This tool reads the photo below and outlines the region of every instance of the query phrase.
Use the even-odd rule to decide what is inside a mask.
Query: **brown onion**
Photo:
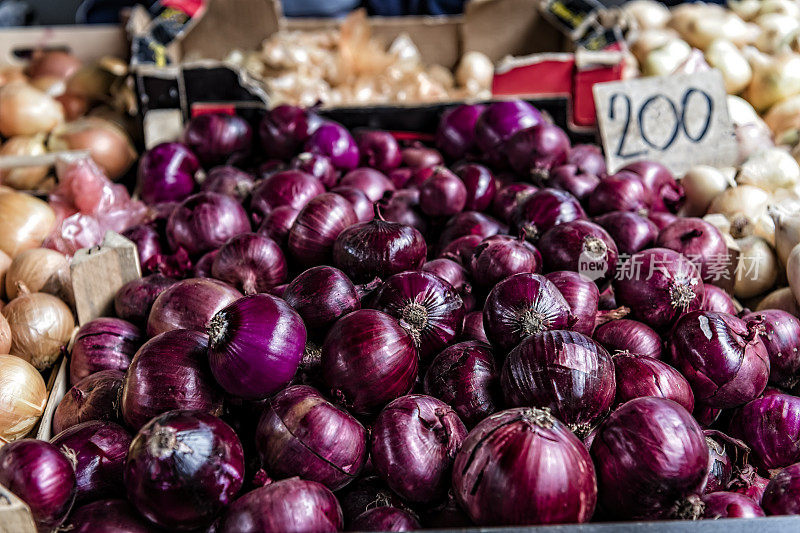
[[[43,413],[47,400],[47,390],[42,376],[31,364],[16,356],[0,354],[0,439],[11,441],[25,436],[32,427],[36,424]]]
[[[10,326],[4,316],[0,315],[0,354],[5,354],[9,352],[11,347],[12,339],[12,335],[11,331]]]
[[[112,180],[121,177],[130,167],[136,159],[137,154],[126,132],[110,121],[95,117],[87,117],[55,127],[48,141],[49,151],[76,150],[88,150],[92,158]]]
[[[27,75],[34,79],[42,77],[54,77],[66,80],[70,78],[82,65],[82,61],[72,54],[62,50],[54,49],[56,50],[38,50],[34,51],[30,62],[26,69]]]
[[[0,194],[0,212],[4,216],[0,218],[0,249],[12,258],[24,250],[40,247],[55,225],[55,214],[52,208],[45,202],[28,194],[3,190]]]
[[[4,170],[0,170],[0,182],[15,189],[26,190],[36,190],[42,185],[49,173],[49,166],[43,166],[23,167]],[[44,144],[45,134],[37,134],[32,136],[15,136],[8,140],[0,149],[0,156],[26,155],[31,156],[43,155],[47,151]]]
[[[48,132],[64,121],[64,115],[62,106],[46,93],[24,82],[12,82],[0,88],[0,134],[6,137],[18,135],[29,135]]]
[[[8,269],[12,261],[11,257],[0,249],[0,299],[5,299],[5,277]]]
[[[17,284],[22,283],[31,292],[46,292],[58,296],[63,293],[63,287],[69,283],[70,279],[69,263],[66,257],[58,251],[43,248],[36,248],[22,252],[14,258],[6,274],[5,289],[8,299],[13,300],[18,294]]]
[[[119,407],[119,400],[125,375],[122,371],[110,369],[101,371],[90,375],[80,381],[69,389],[53,412],[52,425],[53,434],[57,434],[70,427],[90,420],[121,421],[121,415]]]

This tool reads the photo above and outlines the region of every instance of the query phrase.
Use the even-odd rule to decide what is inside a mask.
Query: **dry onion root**
[[[6,441],[11,441],[23,437],[30,431],[40,418],[46,405],[47,393],[45,383],[40,373],[29,363],[18,357],[0,353],[0,438]]]

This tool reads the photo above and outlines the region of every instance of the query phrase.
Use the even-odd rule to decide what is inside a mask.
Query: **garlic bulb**
[[[721,171],[713,167],[705,165],[697,165],[689,170],[680,181],[686,196],[686,200],[679,213],[681,216],[694,217],[702,216],[707,212],[712,200],[728,188],[732,184]]]
[[[747,60],[733,43],[726,39],[714,39],[705,51],[705,57],[709,65],[720,70],[724,80],[726,91],[732,94],[736,94],[745,89],[752,79],[753,72]]]
[[[0,182],[13,188],[23,190],[37,190],[47,178],[50,166],[39,166],[37,167],[23,167],[4,170],[0,170]],[[28,155],[33,156],[47,153],[44,142],[46,134],[38,134],[30,136],[16,136],[9,139],[0,149],[0,156],[9,155]]]
[[[677,39],[668,42],[663,46],[653,49],[646,57],[642,65],[642,71],[645,76],[665,76],[673,73],[691,56],[692,48],[683,40]]]
[[[675,30],[667,28],[652,28],[636,33],[633,41],[630,46],[630,50],[639,62],[643,62],[649,53],[656,49],[664,46],[670,42],[676,40],[680,40],[679,36]]]
[[[726,189],[711,202],[708,212],[710,214],[718,213],[724,215],[731,224],[730,234],[736,239],[754,234],[756,223],[761,217],[766,215],[766,209],[771,197],[767,192],[757,187],[749,185],[741,185]]]
[[[6,441],[11,441],[24,437],[35,425],[43,413],[47,399],[47,392],[45,383],[40,373],[29,363],[18,357],[6,354],[0,354],[0,438]]]
[[[739,259],[734,286],[734,295],[738,298],[750,298],[765,292],[774,286],[778,275],[778,262],[772,247],[762,238],[755,236],[750,236],[736,241],[740,249]]]
[[[705,50],[712,41],[721,36],[725,37],[738,46],[746,44],[752,39],[752,31],[740,17],[718,5],[697,3],[699,4],[682,4],[672,9],[673,15],[669,25],[678,31],[685,40],[693,47]]]
[[[776,143],[781,144],[787,144],[796,145],[800,140],[800,95],[796,95],[777,103],[768,111],[764,117],[764,121],[773,133]]]
[[[800,212],[788,212],[775,205],[771,205],[767,211],[772,218],[775,225],[775,248],[782,265],[787,265],[789,255],[794,247],[800,243]]]
[[[718,214],[709,214],[704,216],[703,220],[708,223],[715,227],[720,231],[723,236],[730,236],[731,224],[730,220],[726,216],[722,214],[716,213]]]
[[[789,50],[790,42],[800,29],[800,21],[780,13],[768,13],[759,16],[755,21],[762,31],[754,43],[757,48],[763,52],[769,54],[774,54]]]
[[[470,89],[474,92],[491,89],[494,75],[494,66],[491,60],[483,53],[476,51],[471,51],[464,54],[459,63],[455,73],[455,79],[459,86]]]
[[[768,14],[774,14],[782,16],[786,18],[796,19],[800,18],[800,6],[793,0],[761,0],[759,8],[759,18]],[[758,19],[755,20],[758,24]]]
[[[728,0],[727,7],[735,13],[741,18],[746,21],[752,20],[754,18],[759,14],[763,0]]]
[[[736,179],[737,183],[751,185],[772,193],[781,188],[791,188],[800,183],[800,166],[791,155],[781,148],[768,148],[748,158],[741,166]]]
[[[6,137],[10,137],[18,135],[32,135],[51,131],[55,126],[64,121],[64,115],[62,105],[45,93],[23,82],[12,82],[0,88],[0,134]]]
[[[744,98],[758,111],[764,112],[777,103],[800,93],[800,55],[793,53],[785,53],[772,57],[763,57],[751,51],[747,54],[753,69],[753,78],[751,83],[743,93]]]
[[[622,9],[624,13],[632,18],[640,29],[644,29],[663,28],[669,21],[671,16],[670,12],[662,3],[651,0],[633,0],[622,5]]]

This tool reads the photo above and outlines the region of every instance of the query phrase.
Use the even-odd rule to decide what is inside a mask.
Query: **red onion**
[[[562,165],[554,168],[550,171],[545,181],[548,186],[565,191],[573,195],[580,201],[585,202],[600,182],[600,178],[593,174],[589,174],[581,173],[576,165]]]
[[[125,484],[129,501],[146,517],[161,527],[173,529],[194,529],[208,526],[217,514],[232,501],[242,485],[244,474],[244,456],[240,441],[230,426],[214,416],[198,411],[171,411],[155,418],[141,428],[131,444],[124,470]]]
[[[250,203],[250,209],[254,222],[258,224],[267,217],[272,209],[286,206],[299,210],[309,203],[311,199],[325,192],[325,188],[320,181],[311,175],[299,170],[285,170],[273,174],[260,182],[253,191]]]
[[[476,285],[487,290],[494,286],[499,282],[517,273],[537,273],[541,270],[542,256],[536,248],[525,240],[522,236],[518,239],[502,235],[496,235],[483,240],[474,250],[470,263],[472,278]]]
[[[289,526],[291,531],[315,533],[332,533],[343,529],[342,511],[335,496],[322,484],[297,478],[290,478],[259,488],[240,497],[227,510],[218,522],[216,529],[219,533],[278,533],[286,531]]]
[[[190,255],[197,255],[219,247],[232,237],[241,233],[250,231],[250,224],[246,213],[242,207],[235,199],[218,193],[202,192],[189,197],[178,206],[169,217],[166,230],[168,239],[173,248],[180,246],[186,250]]]
[[[427,215],[432,217],[451,216],[464,210],[468,197],[468,193],[463,181],[449,170],[441,165],[433,167],[432,176],[420,186],[420,208]]]
[[[252,140],[252,128],[242,117],[220,114],[203,114],[192,118],[186,126],[183,135],[183,141],[198,157],[204,165],[223,163],[233,156],[241,154],[246,155],[251,150]]]
[[[699,296],[703,302],[701,309],[705,311],[711,311],[736,315],[738,311],[735,303],[731,296],[723,289],[709,283],[704,283],[702,292]]]
[[[373,202],[370,201],[362,190],[352,187],[340,187],[331,188],[331,192],[335,193],[343,197],[350,202],[357,216],[359,222],[367,222],[373,219],[374,215],[374,209]]]
[[[393,532],[412,531],[420,529],[420,524],[410,513],[398,508],[389,506],[384,506],[371,509],[358,516],[352,523],[352,529],[356,531],[372,531]]]
[[[408,509],[402,500],[386,486],[385,482],[373,474],[366,474],[353,481],[342,490],[337,492],[337,498],[340,502],[346,525],[351,524],[358,517],[370,509],[388,506],[396,508]]]
[[[565,132],[557,126],[544,122],[518,131],[503,143],[502,149],[511,166],[521,176],[531,176],[534,180],[546,178],[552,168],[564,164],[570,147],[570,142]]]
[[[508,354],[501,373],[501,384],[507,405],[546,407],[561,421],[565,423],[580,437],[585,436],[612,405],[615,391],[615,379],[614,366],[608,353],[604,348],[587,336],[571,331],[557,330],[544,332],[529,337]]]
[[[538,242],[547,269],[552,271],[557,270],[566,270],[578,272],[589,280],[601,283],[613,278],[616,272],[618,251],[613,239],[602,227],[586,220],[575,220],[555,226],[542,235]]]
[[[314,154],[307,152],[303,152],[294,157],[290,163],[289,167],[311,175],[319,180],[325,188],[330,188],[335,186],[338,179],[338,173],[328,157],[320,154]]]
[[[463,266],[471,267],[472,258],[475,250],[485,239],[479,235],[465,235],[455,239],[441,249],[440,258],[449,259]]]
[[[411,226],[385,220],[381,214],[380,209],[376,206],[374,219],[368,222],[357,223],[344,230],[338,235],[333,248],[333,263],[357,282],[365,281],[378,277],[384,278],[400,272],[419,269],[425,262],[427,248],[424,238],[420,232]]]
[[[297,276],[288,286],[284,292],[283,299],[299,313],[308,329],[313,331],[317,329],[325,331],[339,318],[353,311],[360,309],[360,302],[357,290],[348,277],[338,269],[327,266],[311,267]]]
[[[769,382],[778,386],[788,389],[794,388],[800,380],[800,320],[785,311],[774,309],[745,314],[741,319],[747,322],[762,317],[762,324],[764,331],[761,340],[765,347],[769,357],[770,367],[770,375]]]
[[[418,189],[403,189],[393,192],[389,199],[381,203],[381,212],[386,220],[401,223],[415,228],[423,234],[427,232],[428,224],[427,219],[421,215],[416,208],[419,202],[419,193]],[[370,206],[371,213],[374,209]]]
[[[702,430],[685,409],[671,400],[650,397],[633,399],[619,407],[603,422],[591,446],[591,454],[596,466],[601,506],[610,517],[651,519],[662,517],[684,518],[699,515],[699,506],[692,505],[705,485],[709,469],[708,460],[708,449]]]
[[[680,218],[661,230],[656,241],[656,246],[674,250],[682,254],[695,264],[698,269],[704,282],[708,283],[719,280],[723,276],[727,276],[729,264],[728,248],[721,234],[717,228],[699,218]]]
[[[633,317],[656,329],[665,329],[672,325],[677,318],[687,312],[699,309],[703,302],[697,297],[701,292],[703,284],[698,271],[691,262],[678,252],[661,248],[652,248],[633,254],[621,267],[614,280],[614,289],[617,302],[631,309]]]
[[[460,292],[469,291],[470,287],[467,281],[468,276],[466,269],[457,262],[450,259],[443,258],[439,258],[427,262],[422,266],[421,270],[435,275],[448,283],[455,289]]]
[[[648,161],[642,160],[627,165],[621,170],[635,173],[642,182],[652,193],[654,199],[653,208],[656,211],[667,211],[676,212],[681,205],[684,199],[684,193],[683,188],[675,179],[669,170],[663,165],[654,161]]]
[[[158,261],[157,257],[165,253],[162,246],[160,237],[155,228],[147,224],[141,224],[131,227],[122,232],[121,235],[133,242],[136,246],[140,264],[143,268]]]
[[[306,341],[306,329],[300,316],[283,300],[269,294],[259,294],[241,298],[219,311],[212,319],[209,326],[209,347],[208,358],[211,370],[216,380],[229,394],[249,399],[263,399],[284,387],[294,375],[301,360]]]
[[[376,411],[388,402],[407,393],[413,385],[416,378],[418,364],[412,336],[390,315],[374,310],[362,309],[349,314],[338,320],[330,330],[322,347],[322,365],[324,381],[333,391],[333,397],[346,407],[359,414],[365,414]]]
[[[256,233],[267,238],[271,239],[280,246],[285,247],[288,241],[288,236],[292,226],[300,212],[290,206],[283,206],[274,209],[264,218]]]
[[[39,531],[44,533],[54,530],[66,519],[74,502],[76,493],[76,479],[71,461],[53,445],[47,442],[33,439],[22,439],[4,445],[0,450],[0,483],[27,504]]]
[[[475,312],[470,312],[465,315],[462,334],[462,339],[467,340],[475,340],[488,344],[489,340],[486,336],[483,326],[483,311],[473,311]]]
[[[643,323],[628,319],[620,319],[598,326],[594,333],[594,338],[611,352],[628,352],[658,359],[662,357],[662,346],[661,339],[655,331]]]
[[[517,207],[512,216],[515,227],[526,232],[526,237],[531,240],[536,240],[554,226],[575,220],[586,218],[583,210],[578,201],[569,193],[553,189],[542,189],[525,198]]]
[[[123,467],[132,437],[124,428],[112,422],[94,421],[87,421],[69,428],[53,437],[51,442],[67,456],[75,461],[76,491],[76,502],[81,503],[105,497],[123,496]]]
[[[734,452],[743,451],[745,458],[749,450],[743,442],[732,438],[722,432],[714,430],[705,430],[704,432],[707,444],[709,448],[709,473],[707,482],[703,493],[712,493],[726,490],[731,481],[733,472],[734,462],[731,457],[727,452],[726,445],[732,447]]]
[[[195,187],[194,175],[200,168],[199,161],[186,145],[177,142],[160,144],[146,151],[142,156],[139,162],[137,176],[137,189],[142,200],[148,204],[181,201],[191,195]]]
[[[350,133],[344,127],[337,123],[326,121],[314,131],[305,143],[304,151],[321,154],[329,157],[334,166],[338,169],[349,170],[357,167],[360,159],[359,149]]]
[[[500,412],[485,419],[469,433],[454,463],[453,488],[456,499],[472,520],[479,525],[521,525],[575,523],[587,522],[592,517],[597,499],[597,485],[594,467],[586,447],[572,432],[545,409],[531,408],[516,408]]]
[[[482,237],[481,239],[495,235],[499,233],[505,233],[507,228],[497,220],[491,217],[475,211],[467,211],[456,215],[449,219],[442,230],[439,241],[440,248],[443,248],[460,237],[471,235]]]
[[[485,109],[485,105],[475,104],[463,104],[447,110],[441,116],[436,133],[436,147],[453,160],[460,159],[475,149],[475,127],[478,120]]]
[[[504,355],[530,335],[553,329],[564,329],[573,325],[575,321],[571,314],[569,305],[553,283],[540,275],[523,273],[512,276],[498,283],[488,295],[483,312],[483,325],[488,338],[495,347]]]
[[[66,526],[71,533],[151,533],[152,525],[139,515],[133,507],[124,499],[106,499],[87,504],[74,510],[71,514]]]
[[[394,185],[396,189],[400,189],[406,186],[414,177],[416,172],[415,169],[408,167],[402,167],[393,170],[388,173],[387,176]]]
[[[356,133],[356,140],[361,156],[361,161],[363,165],[373,168],[385,173],[397,168],[401,163],[401,154],[400,149],[396,140],[392,134],[386,131],[378,130],[361,130]]]
[[[262,147],[266,156],[271,158],[287,160],[297,153],[315,130],[321,125],[322,121],[312,110],[284,104],[271,109],[263,118],[259,127],[259,135]]]
[[[216,166],[210,170],[201,185],[201,190],[209,192],[214,192],[227,195],[235,198],[240,201],[245,200],[250,194],[254,186],[254,177],[250,174],[230,165]]]
[[[614,211],[594,218],[593,221],[605,229],[613,239],[618,248],[620,254],[629,255],[653,246],[658,235],[659,231],[655,224],[648,219],[632,212],[624,211]]]
[[[762,498],[765,490],[770,480],[761,477],[751,465],[747,464],[745,467],[735,472],[732,480],[728,486],[727,490],[742,494],[754,500],[756,503],[761,504]]]
[[[212,267],[212,274],[216,278],[241,288],[244,294],[254,294],[260,292],[266,292],[274,286],[280,284],[286,279],[287,269],[286,261],[278,245],[273,240],[254,233],[243,233],[232,238],[221,247],[215,257]]]
[[[770,481],[765,490],[761,504],[765,512],[770,515],[796,515],[800,514],[800,464],[794,464],[783,469],[774,476]]]
[[[84,324],[79,330],[75,338],[70,360],[70,383],[74,385],[79,381],[89,375],[106,369],[126,370],[135,352],[144,341],[142,333],[136,326],[124,320],[113,318],[98,318]]]
[[[773,393],[754,400],[735,411],[730,423],[730,434],[746,443],[750,448],[759,466],[769,470],[786,467],[800,460],[800,448],[797,444],[800,440],[800,398],[782,393]]]
[[[692,412],[694,405],[694,396],[688,381],[675,369],[662,361],[647,356],[625,352],[621,352],[613,355],[613,359],[616,381],[616,389],[615,404],[622,404],[635,398],[644,397],[656,397],[670,399],[684,407],[688,412]]]
[[[314,266],[318,264],[330,263],[331,255],[334,243],[339,234],[348,227],[356,223],[358,219],[351,204],[344,197],[331,193],[324,193],[312,199],[299,213],[289,233],[288,247],[293,257],[303,266]]]
[[[489,345],[477,341],[467,341],[450,346],[436,356],[425,374],[424,383],[425,392],[451,406],[467,427],[473,427],[483,419],[497,411],[500,404],[499,373],[496,368],[494,355]]]
[[[273,174],[287,169],[286,163],[282,160],[276,159],[269,159],[259,164],[257,171],[258,179],[259,181],[267,178]]]
[[[156,299],[150,312],[147,324],[147,335],[151,337],[167,331],[179,329],[187,329],[201,332],[205,332],[210,320],[219,310],[241,297],[241,293],[229,285],[220,281],[204,278],[182,280],[174,284],[159,295]]]
[[[420,358],[424,359],[440,351],[458,336],[465,312],[461,298],[451,286],[433,274],[421,271],[410,271],[397,274],[388,278],[379,289],[374,304],[374,308],[393,316],[412,336]]]
[[[475,126],[475,140],[479,148],[486,154],[494,153],[501,143],[509,138],[516,132],[540,123],[544,120],[539,111],[526,102],[519,100],[493,102],[489,105],[479,117]]]
[[[443,164],[443,160],[442,156],[437,150],[417,144],[405,148],[401,150],[402,165],[416,170],[426,168],[428,168]]]
[[[256,429],[256,446],[266,469],[272,474],[281,478],[296,476],[323,484],[332,490],[340,489],[358,476],[365,463],[367,454],[367,433],[363,426],[349,414],[324,399],[314,388],[298,384],[285,389],[269,400]]]
[[[705,506],[703,518],[716,520],[722,518],[753,518],[765,516],[764,510],[755,502],[750,498],[741,494],[729,492],[714,492],[703,496],[702,500]]]
[[[491,210],[492,214],[507,223],[512,222],[512,216],[518,205],[522,203],[526,198],[539,190],[538,188],[528,183],[515,182],[505,185],[498,189],[493,200]]]
[[[598,176],[603,176],[606,172],[606,168],[605,159],[602,152],[598,146],[590,144],[580,144],[572,146],[567,155],[567,163],[571,165],[576,165],[580,173]]]
[[[220,249],[215,249],[204,254],[196,263],[193,270],[193,276],[196,278],[211,278],[212,276],[211,269],[212,271],[213,262],[219,250]]]
[[[647,215],[649,220],[655,224],[659,231],[663,230],[665,228],[679,219],[677,216],[671,213],[665,212],[657,212],[653,211],[655,212],[651,212]]]
[[[223,396],[213,379],[207,362],[208,342],[206,335],[190,330],[175,330],[158,335],[143,345],[134,358],[126,374],[121,395],[121,411],[126,424],[137,431],[153,417],[174,409],[195,409],[217,414],[221,413]]]
[[[361,190],[366,195],[370,202],[376,202],[382,198],[386,192],[395,190],[394,184],[383,174],[379,171],[371,168],[362,167],[351,171],[344,175],[339,182],[339,186],[348,187],[352,187]]]
[[[770,372],[769,356],[759,337],[764,332],[760,320],[745,321],[723,313],[696,311],[684,315],[675,325],[670,336],[669,348],[672,362],[691,384],[696,400],[708,406],[722,409],[739,406],[754,399],[765,390]]]
[[[652,195],[636,175],[630,172],[619,172],[602,179],[589,197],[588,206],[589,214],[598,215],[615,211],[626,211],[644,214],[648,212],[652,204]]]
[[[598,311],[599,291],[596,285],[577,272],[565,271],[557,271],[544,276],[554,284],[567,302],[571,313],[577,321],[572,325],[571,330],[591,336],[595,328],[595,324]]]
[[[492,203],[496,193],[496,181],[492,173],[484,166],[477,164],[461,164],[453,169],[465,186],[467,193],[467,198],[465,206],[465,210],[476,211],[486,211]]]
[[[93,420],[118,421],[120,415],[118,404],[124,377],[124,373],[118,370],[104,370],[93,374],[81,380],[69,389],[54,411],[52,422],[53,433],[57,434],[69,428],[81,423]]]

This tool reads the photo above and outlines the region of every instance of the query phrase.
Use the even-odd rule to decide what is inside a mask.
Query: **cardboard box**
[[[72,25],[70,26],[38,27],[29,27],[0,29],[0,65],[25,65],[32,52],[38,49],[57,49],[69,51],[85,62],[95,61],[105,56],[128,57],[130,50],[125,29],[118,25]]]

